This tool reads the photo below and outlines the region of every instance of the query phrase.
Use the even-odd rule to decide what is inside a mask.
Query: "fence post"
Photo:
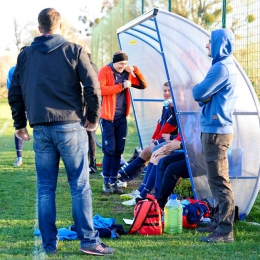
[[[142,8],[141,6],[142,9],[141,11],[143,15],[144,13],[144,0],[142,0]]]
[[[222,28],[226,28],[226,0],[222,0]]]
[[[168,1],[168,11],[171,12],[171,2],[173,1],[169,0]]]

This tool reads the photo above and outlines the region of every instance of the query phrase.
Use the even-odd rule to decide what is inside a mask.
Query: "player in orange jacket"
[[[141,89],[147,88],[147,84],[144,77],[138,67],[128,65],[128,57],[126,53],[122,51],[119,51],[114,54],[112,62],[100,69],[98,76],[100,84],[102,98],[101,115],[100,114],[102,131],[102,149],[104,154],[103,158],[102,169],[104,179],[103,192],[108,194],[113,193],[121,194],[124,192],[116,185],[117,177],[117,172],[120,167],[120,160],[124,150],[127,131],[127,122],[126,117],[129,115],[131,102],[130,95],[130,87]]]

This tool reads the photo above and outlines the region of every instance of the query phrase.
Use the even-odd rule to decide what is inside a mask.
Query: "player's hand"
[[[133,77],[136,77],[134,73],[134,67],[132,66],[128,66],[125,68],[125,72],[126,71],[129,73],[131,73]]]
[[[24,128],[23,128],[15,130],[15,136],[19,139],[25,141],[29,141],[31,139],[28,132],[26,127]]]
[[[131,81],[127,80],[126,79],[123,83],[123,85],[124,89],[132,87],[131,86]]]
[[[98,127],[98,123],[92,123],[88,121],[86,121],[83,127],[88,131],[95,131],[97,128]]]
[[[170,141],[170,136],[172,135],[168,134],[162,134],[162,138],[163,137],[165,141]]]

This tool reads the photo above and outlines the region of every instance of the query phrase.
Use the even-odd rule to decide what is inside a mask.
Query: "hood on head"
[[[211,55],[213,59],[212,64],[216,63],[218,61],[224,57],[228,57],[228,56],[232,55],[234,47],[234,35],[232,31],[228,29],[216,29],[218,30],[213,30],[211,34]]]
[[[49,53],[53,51],[59,47],[67,41],[65,38],[58,34],[52,34],[54,35],[44,36],[40,36],[33,39],[35,40],[31,43],[31,47],[32,47],[42,53]]]

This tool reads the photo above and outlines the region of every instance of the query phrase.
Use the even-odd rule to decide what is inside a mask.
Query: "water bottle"
[[[182,206],[178,200],[177,199],[177,195],[175,194],[171,194],[170,198],[166,204],[164,210],[164,231],[165,233],[174,234],[181,233],[182,231],[182,218],[183,210]]]

